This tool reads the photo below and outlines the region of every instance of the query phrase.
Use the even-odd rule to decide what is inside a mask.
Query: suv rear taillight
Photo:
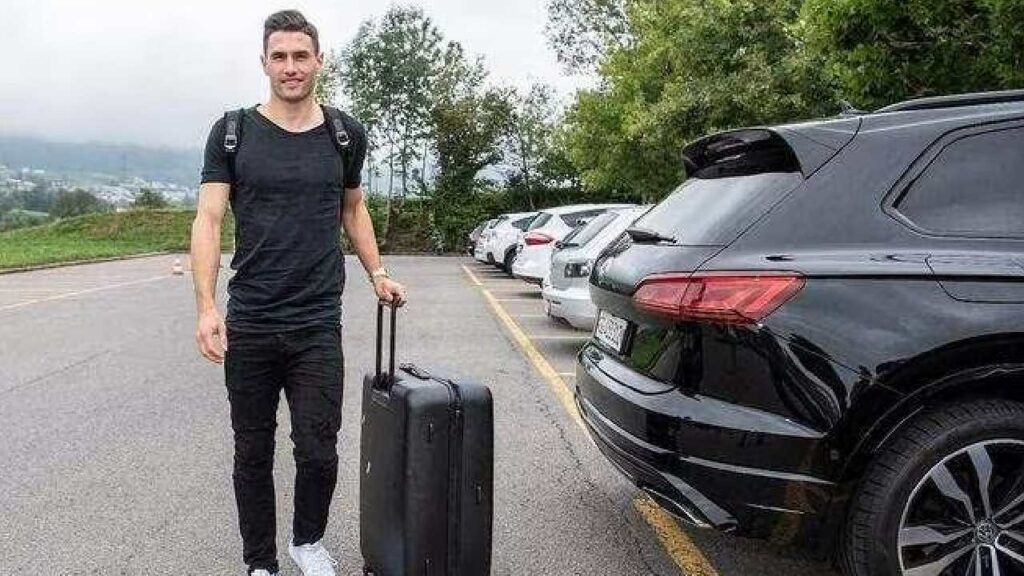
[[[525,244],[529,246],[542,245],[552,242],[554,238],[548,234],[532,231],[525,234],[524,239]]]
[[[642,310],[683,320],[695,320],[734,324],[748,324],[760,321],[796,294],[804,285],[803,277],[795,273],[779,272],[711,272],[707,273],[673,273],[648,276],[641,281],[633,297],[634,304]]]

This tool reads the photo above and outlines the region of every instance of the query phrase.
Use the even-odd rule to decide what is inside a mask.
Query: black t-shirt
[[[240,118],[239,141],[233,164],[224,148],[225,119],[215,122],[208,139],[201,181],[232,184],[230,201],[235,220],[235,253],[230,266],[236,271],[228,286],[227,324],[235,331],[270,332],[299,329],[315,325],[339,326],[341,318],[340,300],[344,284],[344,263],[340,245],[340,218],[344,189],[358,187],[366,150],[365,129],[348,115],[342,115],[351,143],[343,157],[335,146],[327,122],[303,133],[290,132],[271,122],[254,108],[248,108]]]

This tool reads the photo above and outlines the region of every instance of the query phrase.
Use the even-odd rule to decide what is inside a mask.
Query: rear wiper
[[[629,227],[626,231],[634,242],[662,242],[675,243],[676,239],[651,230],[635,227]]]

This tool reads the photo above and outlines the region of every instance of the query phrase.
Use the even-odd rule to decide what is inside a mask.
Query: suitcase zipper
[[[450,555],[448,559],[448,576],[459,576],[459,561],[461,550],[460,519],[461,505],[462,449],[463,437],[463,414],[461,396],[457,386],[453,381],[445,379],[439,379],[448,386],[454,405],[454,411],[452,416],[450,453],[449,458],[452,463],[449,481],[450,490],[449,503],[449,525]]]

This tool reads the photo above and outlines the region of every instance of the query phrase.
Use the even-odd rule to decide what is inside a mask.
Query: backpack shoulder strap
[[[332,142],[337,150],[343,157],[347,157],[351,150],[351,139],[345,126],[343,114],[339,109],[329,106],[322,106],[325,118],[332,138]]]
[[[241,140],[242,128],[242,118],[245,112],[245,108],[238,108],[240,109],[227,111],[224,116],[225,131],[222,145],[227,158],[228,166],[232,182],[235,180],[235,160]]]
[[[224,116],[225,124],[225,131],[223,143],[224,151],[230,156],[234,156],[237,151],[240,142],[241,130],[241,119],[244,114],[244,108],[227,111]]]

